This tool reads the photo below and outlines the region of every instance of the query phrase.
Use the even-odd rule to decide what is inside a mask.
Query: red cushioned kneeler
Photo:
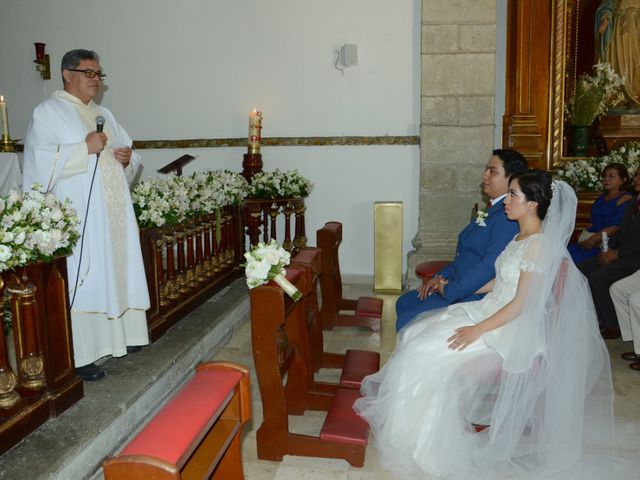
[[[357,303],[355,314],[359,316],[375,318],[381,318],[383,305],[383,300],[378,298],[370,297],[359,297]]]
[[[351,349],[346,352],[344,359],[344,364],[340,379],[340,386],[359,389],[362,381],[366,375],[370,375],[378,371],[380,366],[380,353],[363,350],[353,350]]]
[[[332,406],[328,413],[321,431],[320,436],[321,440],[326,440],[365,446],[367,445],[369,427],[367,423],[353,411],[353,404],[357,398],[361,397],[360,393],[356,390],[339,388],[336,392]]]

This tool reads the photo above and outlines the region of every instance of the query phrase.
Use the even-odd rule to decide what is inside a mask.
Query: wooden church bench
[[[201,364],[197,367],[195,376],[159,411],[145,428],[129,443],[119,455],[104,462],[104,480],[150,480],[207,478],[215,480],[244,479],[240,446],[243,425],[249,420],[251,411],[249,371],[246,367],[229,362],[210,362]]]
[[[359,391],[337,386],[330,391],[314,391],[310,379],[314,372],[309,372],[310,358],[309,344],[305,342],[306,318],[306,301],[293,302],[274,282],[250,290],[252,343],[253,353],[263,408],[263,421],[256,433],[258,459],[281,461],[284,455],[295,455],[328,458],[340,458],[357,467],[363,466],[368,436],[368,424],[352,410],[353,402],[360,396]],[[300,415],[309,410],[328,411],[319,437],[289,432],[289,415]],[[311,286],[304,274],[304,270],[293,267],[287,269],[287,278],[302,292],[303,296],[308,296]]]
[[[324,389],[328,384],[323,384],[314,381],[313,374],[323,368],[332,368],[341,369],[340,386],[359,389],[363,378],[378,371],[380,367],[380,353],[371,351],[354,349],[349,349],[343,354],[324,352],[323,337],[317,298],[318,282],[323,274],[321,268],[321,259],[322,255],[320,249],[307,247],[302,249],[291,261],[291,266],[303,269],[310,286],[309,295],[305,297],[306,305],[306,333],[308,337],[311,354],[311,365],[308,369],[312,376],[311,381],[317,386],[322,384]]]
[[[382,313],[383,300],[372,297],[360,297],[356,300],[342,298],[342,283],[339,264],[338,248],[342,240],[342,224],[338,222],[328,222],[321,229],[317,230],[317,247],[322,250],[322,270],[323,274],[320,279],[322,295],[322,306],[320,311],[323,328],[330,330],[337,326],[349,326],[370,328],[374,331],[379,331]],[[345,314],[340,311],[353,311],[355,314]]]

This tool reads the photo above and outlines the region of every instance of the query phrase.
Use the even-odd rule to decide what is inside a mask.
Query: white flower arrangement
[[[246,180],[239,174],[224,170],[225,171],[208,171],[195,173],[190,176],[180,176],[172,175],[165,178],[150,178],[135,185],[132,192],[132,200],[139,225],[143,227],[157,227],[165,225],[173,225],[193,216],[213,213],[223,207],[231,205],[238,205],[249,194],[249,186]]]
[[[68,199],[60,201],[52,194],[43,191],[40,185],[34,184],[28,192],[10,191],[7,196],[0,198],[0,271],[16,268],[35,261],[51,261],[56,255],[70,254],[79,237],[78,227],[79,221],[75,210]]]
[[[488,216],[488,212],[486,208],[484,208],[478,210],[476,216],[475,223],[482,227],[486,227],[486,225],[485,221]]]
[[[588,126],[607,112],[609,108],[618,104],[624,100],[624,94],[622,88],[625,80],[617,74],[609,63],[603,62],[593,66],[596,73],[592,76],[584,74],[577,80],[575,93],[566,106],[566,113],[570,124],[578,126]]]
[[[557,178],[565,181],[577,191],[588,192],[601,192],[603,188],[602,183],[602,173],[605,167],[612,163],[622,163],[627,169],[631,177],[640,166],[640,142],[629,142],[618,148],[612,151],[607,155],[582,159],[565,163],[557,172]]]
[[[251,198],[287,198],[308,197],[312,191],[314,186],[310,180],[302,176],[297,169],[283,172],[278,169],[271,172],[261,172],[254,175],[252,179],[251,190]]]
[[[250,251],[244,254],[246,261],[245,270],[246,280],[250,290],[265,283],[270,280],[274,280],[294,301],[298,301],[302,296],[300,291],[285,278],[285,266],[290,263],[290,253],[280,246],[276,240],[272,240],[267,244],[261,242],[256,246],[252,247]]]

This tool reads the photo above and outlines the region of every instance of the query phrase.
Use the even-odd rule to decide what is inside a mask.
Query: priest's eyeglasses
[[[105,81],[106,75],[101,71],[95,71],[91,69],[67,69],[70,71],[85,73],[83,74],[88,78],[92,79],[98,76],[101,81]]]

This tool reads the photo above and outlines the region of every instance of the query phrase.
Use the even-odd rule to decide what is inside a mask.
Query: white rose
[[[12,249],[8,245],[0,244],[0,260],[1,262],[5,262],[11,258],[12,254]]]
[[[25,242],[26,236],[26,232],[24,231],[20,231],[17,235],[15,235],[14,242],[16,245],[20,245]]]

